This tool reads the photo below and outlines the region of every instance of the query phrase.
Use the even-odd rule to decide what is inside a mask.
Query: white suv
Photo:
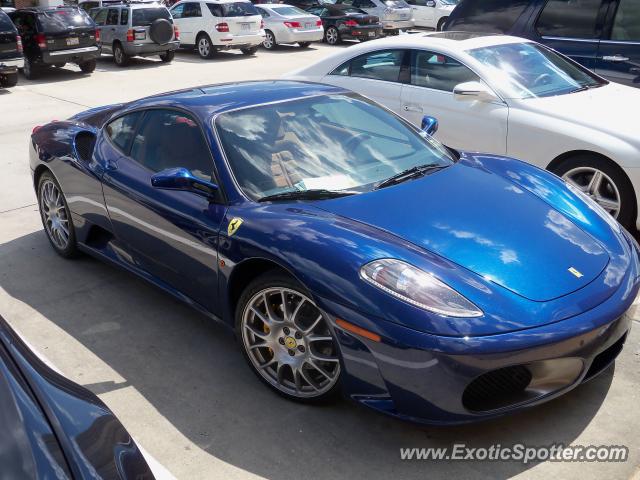
[[[261,15],[253,4],[247,0],[218,0],[198,1],[184,0],[175,4],[170,10],[175,23],[179,28],[181,39],[181,46],[195,46],[201,58],[211,58],[217,50],[234,48],[239,49],[246,55],[251,55],[255,53],[258,47],[265,39],[264,27]]]

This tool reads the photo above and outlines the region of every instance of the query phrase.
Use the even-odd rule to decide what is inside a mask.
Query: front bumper
[[[99,58],[101,53],[101,47],[97,46],[91,46],[89,47],[84,47],[72,49],[49,51],[43,52],[41,61],[46,64],[67,63],[80,63]]]
[[[0,60],[0,74],[7,74],[14,73],[20,68],[24,68],[24,59],[22,56],[17,58],[11,59],[6,59]]]
[[[445,337],[421,332],[380,319],[375,319],[325,299],[318,301],[333,323],[342,358],[344,394],[351,399],[389,415],[416,422],[436,424],[466,423],[499,416],[548,401],[569,391],[598,374],[614,361],[621,350],[631,326],[631,320],[636,311],[635,301],[640,285],[638,264],[634,264],[615,294],[595,308],[568,319],[538,327],[500,334],[474,337]],[[380,342],[354,335],[334,324],[337,317],[380,335]]]
[[[384,31],[391,31],[409,29],[414,27],[415,23],[414,19],[406,20],[386,20],[382,19],[381,21]]]
[[[323,27],[308,30],[288,29],[285,31],[276,33],[276,39],[277,43],[313,42],[320,41],[324,38],[324,31]]]
[[[149,56],[161,54],[169,51],[173,51],[179,48],[181,42],[177,41],[172,41],[163,45],[155,43],[128,43],[130,42],[123,43],[125,54],[131,56]]]
[[[211,40],[214,42],[216,48],[248,48],[260,45],[264,41],[265,37],[264,31],[258,34],[242,35],[226,34]]]

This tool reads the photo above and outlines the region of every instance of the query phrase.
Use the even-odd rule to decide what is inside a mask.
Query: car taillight
[[[35,126],[32,130],[32,135],[36,133],[38,133],[36,132],[42,128],[42,126],[41,126]]]
[[[19,53],[23,53],[23,46],[21,38],[18,34],[16,40],[17,50]]]
[[[96,29],[95,32],[95,39],[96,43],[100,43],[101,39],[101,35],[100,30]]]
[[[180,34],[178,26],[174,24],[174,34],[175,40],[180,40]]]
[[[286,26],[289,28],[301,28],[301,26],[300,22],[294,21],[293,22],[285,21],[284,24]]]
[[[127,29],[126,40],[128,42],[133,42],[135,38],[135,34],[133,29],[129,29],[128,31]]]
[[[260,27],[260,29],[264,29],[265,25],[263,20],[261,20]]]
[[[229,27],[227,23],[220,23],[215,26],[215,27],[218,32],[229,32]]]
[[[316,22],[316,26],[322,26],[322,20],[320,19],[319,18]]]
[[[41,33],[34,35],[34,38],[39,48],[44,49],[48,48],[47,47],[45,35]]]
[[[353,27],[360,25],[354,20],[351,19],[344,22],[345,27],[346,26]]]

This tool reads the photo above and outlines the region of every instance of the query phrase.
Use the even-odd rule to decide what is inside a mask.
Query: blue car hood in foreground
[[[609,263],[609,255],[598,241],[541,198],[506,178],[483,168],[476,168],[462,162],[417,180],[413,180],[365,194],[349,196],[322,202],[318,206],[330,212],[386,231],[445,258],[529,300],[541,302],[564,296],[585,286],[596,278]]]

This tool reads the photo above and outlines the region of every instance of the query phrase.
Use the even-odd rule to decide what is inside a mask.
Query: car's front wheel
[[[436,29],[438,31],[442,31],[444,27],[445,22],[448,20],[448,17],[443,17],[438,21]]]
[[[278,393],[290,399],[306,402],[326,400],[337,392],[341,370],[337,345],[326,318],[301,285],[285,274],[272,270],[258,277],[248,285],[239,300],[236,310],[236,324],[237,336],[241,340],[243,353],[249,364],[261,380]]]
[[[66,258],[74,256],[77,252],[75,233],[71,219],[71,215],[66,200],[58,183],[54,177],[49,173],[45,172],[41,176],[38,182],[38,203],[42,221],[48,239],[57,253]]]
[[[630,180],[618,165],[603,157],[587,154],[582,154],[568,158],[556,166],[552,171],[588,196],[615,218],[628,230],[632,231],[635,227],[636,205],[634,190]]]
[[[325,41],[330,45],[335,45],[341,42],[340,34],[336,27],[328,27],[325,32]]]

